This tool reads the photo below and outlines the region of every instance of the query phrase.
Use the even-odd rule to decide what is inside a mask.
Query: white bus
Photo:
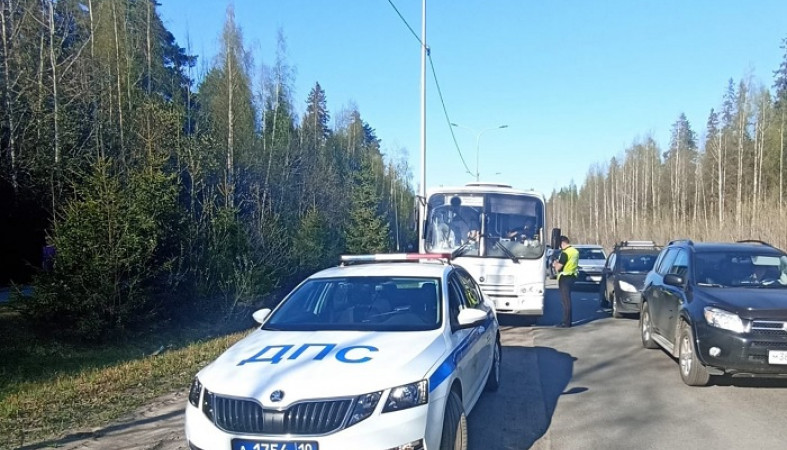
[[[451,253],[454,261],[463,267],[475,278],[488,298],[492,300],[500,313],[543,315],[546,271],[546,249],[549,237],[545,234],[546,212],[545,196],[541,193],[514,189],[508,185],[481,183],[470,183],[463,187],[441,187],[427,191],[426,212],[420,223],[420,252],[425,253]]]

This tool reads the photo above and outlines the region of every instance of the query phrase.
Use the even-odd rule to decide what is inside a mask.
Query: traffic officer
[[[572,319],[572,315],[571,290],[578,274],[578,268],[579,252],[570,245],[570,239],[566,236],[561,236],[560,241],[561,253],[558,259],[553,262],[553,266],[558,275],[558,283],[561,296],[561,300],[563,311],[563,316],[562,323],[558,326],[567,328],[571,327]]]

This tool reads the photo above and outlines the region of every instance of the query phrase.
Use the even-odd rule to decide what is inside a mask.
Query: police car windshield
[[[299,331],[341,330],[360,331],[420,331],[437,329],[442,323],[440,279],[432,278],[369,276],[308,280],[296,289],[272,315],[262,328],[268,330]]]

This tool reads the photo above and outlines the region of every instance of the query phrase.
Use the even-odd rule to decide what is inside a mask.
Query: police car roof
[[[451,265],[434,262],[377,262],[334,267],[322,270],[312,275],[309,279],[320,278],[349,277],[380,276],[401,277],[436,278],[442,278],[443,275],[453,268]]]

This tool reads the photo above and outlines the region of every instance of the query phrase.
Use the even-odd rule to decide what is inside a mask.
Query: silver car
[[[607,257],[606,253],[601,245],[597,245],[585,244],[573,245],[573,247],[579,251],[578,274],[576,284],[590,284],[598,286],[602,279],[602,273]]]

